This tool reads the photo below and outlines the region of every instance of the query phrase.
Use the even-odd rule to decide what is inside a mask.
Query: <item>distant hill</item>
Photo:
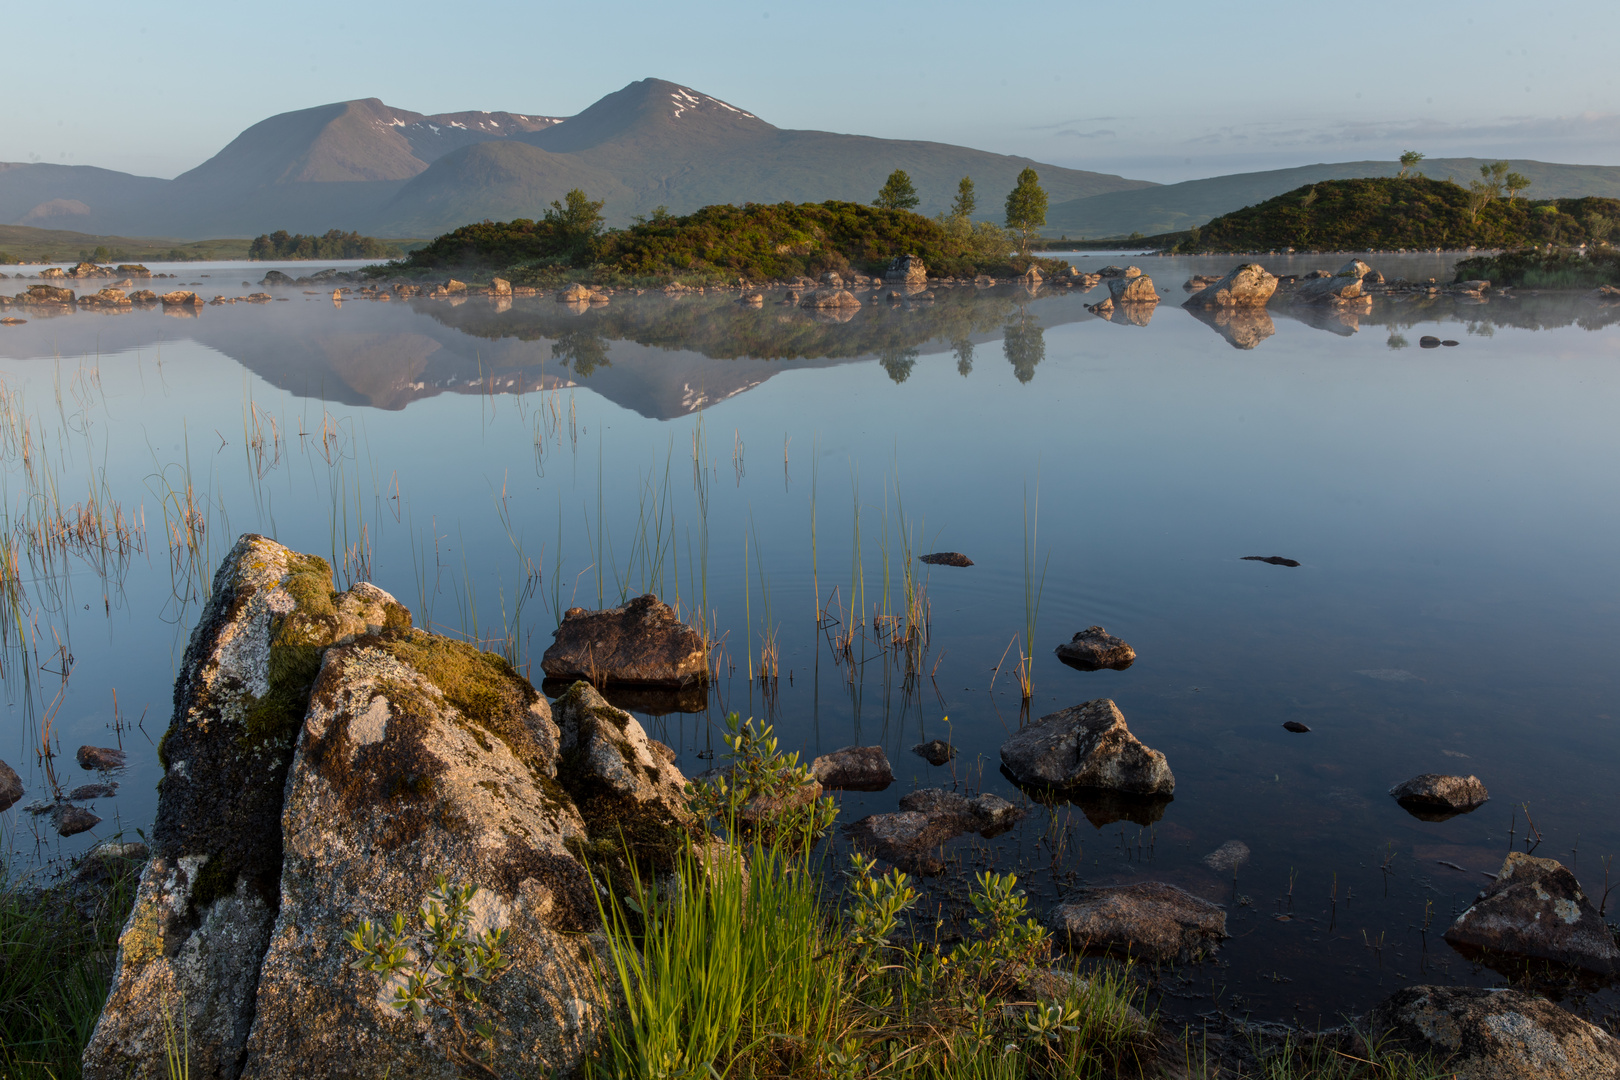
[[[5,266],[5,259],[25,259],[33,261],[73,261],[83,257],[95,257],[104,262],[143,262],[242,259],[247,257],[250,241],[245,238],[234,239],[228,238],[194,241],[160,237],[131,237],[12,225],[0,225],[0,268]],[[95,256],[97,248],[107,248],[106,256]]]
[[[1221,176],[1137,190],[1111,192],[1059,203],[1054,197],[1044,234],[1053,237],[1065,235],[1071,238],[1123,237],[1135,232],[1150,235],[1179,231],[1309,184],[1327,180],[1396,176],[1400,166],[1392,161],[1357,161]],[[1590,196],[1620,197],[1620,167],[1558,164],[1514,159],[1511,167],[1533,181],[1527,194],[1538,199]],[[1451,177],[1464,184],[1478,177],[1483,158],[1447,158],[1422,161],[1417,170],[1427,177],[1443,180]]]
[[[605,201],[609,224],[621,225],[662,205],[679,214],[717,203],[870,200],[893,168],[909,171],[929,214],[946,208],[962,175],[973,175],[989,217],[1021,169],[1034,166],[1054,201],[1153,186],[1149,182],[1049,165],[957,146],[777,128],[742,108],[671,82],[648,78],[609,95],[572,118],[499,112],[422,115],[367,98],[281,114],[254,124],[208,161],[169,182],[80,166],[0,165],[0,223],[27,223],[88,232],[177,236],[253,235],[276,229],[318,233],[337,226],[383,236],[433,235],[479,219],[532,218],[575,186]]]

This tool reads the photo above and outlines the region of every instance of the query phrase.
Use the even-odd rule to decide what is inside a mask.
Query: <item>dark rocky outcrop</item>
[[[1556,861],[1514,852],[1508,855],[1495,881],[1478,894],[1473,904],[1459,915],[1443,936],[1453,945],[1514,957],[1551,961],[1606,975],[1620,973],[1620,947],[1571,872]]]
[[[1278,279],[1258,264],[1245,263],[1238,266],[1215,282],[1207,285],[1184,302],[1184,307],[1195,308],[1263,307],[1277,290]]]
[[[590,681],[600,686],[621,683],[649,686],[676,687],[704,684],[708,678],[708,657],[700,634],[680,621],[672,609],[650,593],[617,608],[591,612],[579,607],[567,609],[541,664],[548,678]]]
[[[1421,818],[1442,820],[1475,809],[1489,800],[1489,793],[1479,779],[1472,775],[1465,777],[1429,773],[1417,776],[1389,789],[1389,795],[1395,798],[1403,808]]]
[[[1470,1080],[1613,1080],[1620,1075],[1620,1039],[1545,1000],[1515,990],[1419,985],[1400,989],[1375,1008],[1367,1019],[1371,1031],[1444,1062],[1445,1071]]]
[[[1084,671],[1093,671],[1105,669],[1123,670],[1131,665],[1136,657],[1134,649],[1121,639],[1107,633],[1103,627],[1094,625],[1075,634],[1071,640],[1056,647],[1055,653],[1063,663]]]
[[[1056,788],[1100,788],[1133,795],[1172,795],[1175,781],[1163,754],[1146,747],[1128,731],[1122,714],[1111,699],[1097,699],[1042,717],[1014,735],[1001,746],[1000,754],[1005,767],[1020,783],[1045,785]]]
[[[825,789],[868,791],[884,790],[896,779],[884,749],[878,746],[861,747],[851,746],[817,757],[811,762],[810,771]]]
[[[1060,940],[1076,951],[1105,951],[1157,962],[1188,962],[1213,953],[1226,934],[1226,914],[1220,907],[1172,885],[1158,882],[1143,882],[1129,885],[1086,887],[1077,890],[1070,899],[1052,909],[1046,921]]]

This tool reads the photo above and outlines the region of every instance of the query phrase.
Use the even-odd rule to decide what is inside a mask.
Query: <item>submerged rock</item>
[[[956,567],[965,567],[974,565],[973,560],[963,554],[956,552],[940,552],[918,556],[919,561],[931,565],[944,565]]]
[[[101,771],[117,770],[126,766],[126,754],[122,749],[97,747],[86,745],[80,747],[76,753],[76,761],[82,769]]]
[[[1122,715],[1111,699],[1097,699],[1042,717],[1003,743],[999,754],[1010,773],[1021,783],[1036,783],[1058,788],[1102,788],[1135,795],[1172,795],[1175,781],[1163,754],[1144,746],[1127,728]]]
[[[90,811],[67,803],[59,803],[55,809],[53,816],[54,825],[61,836],[68,837],[90,830],[100,823],[102,819]]]
[[[1445,1071],[1470,1080],[1611,1080],[1620,1075],[1620,1039],[1543,999],[1511,989],[1421,985],[1399,989],[1370,1013],[1367,1024],[1372,1032],[1443,1060]]]
[[[851,746],[815,758],[810,765],[811,774],[827,789],[878,791],[887,787],[896,780],[890,763],[883,748],[878,746],[861,747]]]
[[[914,745],[912,751],[922,757],[931,765],[940,766],[946,764],[956,756],[957,750],[950,744],[938,738],[927,742]]]
[[[1511,956],[1548,960],[1603,974],[1620,973],[1620,947],[1573,875],[1558,862],[1514,852],[1508,855],[1494,883],[1486,887],[1445,932],[1445,939],[1455,946],[1467,946]]]
[[[1023,814],[1013,803],[987,792],[972,798],[947,789],[922,789],[901,797],[900,812],[870,815],[844,828],[856,845],[893,864],[926,876],[942,872],[945,864],[935,851],[948,841],[971,831],[990,838],[1010,828]]]
[[[1289,567],[1298,567],[1302,564],[1297,560],[1275,555],[1270,556],[1249,556],[1241,557],[1241,561],[1255,561],[1273,565]]]
[[[1246,844],[1238,840],[1230,840],[1202,858],[1202,862],[1211,869],[1220,872],[1229,872],[1248,862],[1251,852]]]
[[[1105,669],[1124,670],[1134,662],[1136,655],[1133,648],[1121,639],[1107,633],[1103,627],[1094,625],[1075,634],[1071,640],[1056,647],[1055,653],[1061,661],[1080,670],[1091,671]]]
[[[1145,882],[1128,885],[1084,887],[1076,891],[1069,900],[1054,907],[1047,917],[1048,925],[1065,945],[1077,951],[1100,950],[1157,962],[1189,962],[1213,953],[1226,935],[1226,914],[1220,907],[1172,885],[1159,882]]]
[[[1401,806],[1421,817],[1431,817],[1439,815],[1442,819],[1475,809],[1489,800],[1488,792],[1482,783],[1473,775],[1462,777],[1430,773],[1417,776],[1389,789],[1389,795],[1397,799]]]
[[[701,635],[680,621],[671,607],[649,593],[618,608],[595,611],[577,607],[568,609],[554,634],[554,642],[544,653],[541,665],[547,677],[572,680],[584,679],[599,685],[622,683],[670,687],[704,684],[708,679],[708,657]]]
[[[1184,306],[1201,308],[1263,307],[1277,290],[1278,279],[1258,264],[1245,263],[1238,266],[1217,281],[1207,285],[1184,302]]]

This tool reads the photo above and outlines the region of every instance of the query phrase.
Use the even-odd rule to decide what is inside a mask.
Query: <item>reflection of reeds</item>
[[[1047,565],[1042,565],[1039,580],[1035,576],[1039,489],[1037,480],[1034,513],[1032,518],[1026,487],[1024,507],[1024,534],[1023,547],[1025,623],[1017,674],[1023,700],[1028,701],[1033,695],[1034,638]]]

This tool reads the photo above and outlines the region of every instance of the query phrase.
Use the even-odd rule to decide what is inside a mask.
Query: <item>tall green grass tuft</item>
[[[102,885],[77,893],[81,903],[68,902],[65,883],[43,893],[12,877],[7,869],[5,884],[0,889],[0,1074],[10,1080],[73,1080],[80,1075],[80,1058],[94,1028],[109,989],[118,936],[132,903],[139,868],[130,861],[112,855],[100,860],[95,872],[109,875]]]

